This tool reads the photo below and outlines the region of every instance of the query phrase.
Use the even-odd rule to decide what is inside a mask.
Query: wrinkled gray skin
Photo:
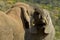
[[[33,8],[35,7],[32,8],[36,11],[33,12],[33,14],[31,14],[30,19],[30,25],[29,29],[26,30],[25,40],[54,40],[55,32],[54,26],[53,26],[49,12],[50,11],[48,11],[45,9],[41,9],[38,7]]]

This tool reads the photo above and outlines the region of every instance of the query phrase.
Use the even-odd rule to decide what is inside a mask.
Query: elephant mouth
[[[40,21],[36,20],[33,22],[32,21],[32,25],[30,29],[29,27],[30,31],[30,33],[35,34],[39,33],[37,32],[43,30],[44,30],[45,26],[46,26],[46,22],[42,22],[44,21],[40,19],[38,20]]]
[[[46,25],[46,23],[42,21],[38,21],[40,22],[35,23],[34,28],[35,26],[38,32],[39,29],[43,29]]]
[[[44,29],[46,28],[42,27],[40,26],[42,25],[36,25],[36,26],[29,28],[29,32],[32,34],[37,34],[41,32],[41,30],[44,34]]]

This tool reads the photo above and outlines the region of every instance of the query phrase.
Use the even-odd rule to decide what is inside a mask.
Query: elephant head
[[[51,33],[52,30],[51,29],[53,26],[49,12],[50,11],[45,10],[47,9],[42,9],[36,6],[32,8],[34,9],[34,11],[31,16],[30,19],[30,33],[39,33],[40,30],[40,32],[43,31],[43,33],[47,33],[45,34],[50,33]]]

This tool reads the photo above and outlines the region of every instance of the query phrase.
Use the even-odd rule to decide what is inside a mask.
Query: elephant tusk
[[[43,19],[43,23],[49,24],[48,23],[47,18],[44,17]]]

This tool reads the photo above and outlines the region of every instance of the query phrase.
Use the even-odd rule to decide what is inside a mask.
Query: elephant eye
[[[39,13],[37,12],[35,12],[35,15],[39,15]]]

